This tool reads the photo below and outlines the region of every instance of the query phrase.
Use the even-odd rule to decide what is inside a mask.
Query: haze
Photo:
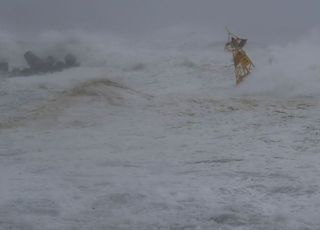
[[[128,35],[132,34],[139,35],[148,33],[156,30],[174,26],[186,26],[192,28],[205,28],[209,31],[223,31],[225,25],[255,40],[278,41],[294,36],[300,35],[311,29],[319,26],[320,13],[319,15],[320,4],[319,0],[270,0],[266,1],[250,0],[237,1],[233,0],[89,0],[18,0],[2,0],[0,10],[0,23],[1,29],[20,34],[30,34],[46,30],[58,30],[81,29],[88,31],[104,31]]]

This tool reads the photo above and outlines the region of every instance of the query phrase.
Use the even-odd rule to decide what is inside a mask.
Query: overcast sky
[[[295,36],[303,33],[311,28],[318,27],[320,23],[320,0],[0,0],[0,26],[4,29],[17,33],[38,32],[45,30],[57,30],[80,29],[91,31],[110,31],[123,34],[144,34],[154,30],[175,26],[205,27],[209,30],[223,30],[225,25],[240,33],[256,39],[267,36],[273,40],[281,39],[285,36]]]

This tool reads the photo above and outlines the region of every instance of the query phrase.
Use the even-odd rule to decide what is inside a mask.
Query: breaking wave
[[[320,64],[319,60],[320,46],[319,42],[320,36],[320,31],[315,30],[297,40],[281,46],[275,45],[253,52],[256,68],[252,75],[248,79],[240,88],[240,92],[249,95],[265,95],[277,97],[292,97],[303,96],[316,97],[320,96]]]
[[[27,50],[32,50],[41,56],[50,55],[61,57],[67,53],[73,53],[81,63],[82,67],[86,68],[86,73],[81,76],[82,82],[69,87],[68,96],[99,96],[116,98],[119,103],[121,96],[115,96],[118,92],[112,93],[115,89],[130,92],[137,89],[144,94],[160,96],[167,94],[186,95],[204,98],[219,98],[248,97],[262,99],[271,98],[314,97],[320,96],[320,64],[318,56],[320,49],[319,41],[320,37],[320,30],[314,30],[299,39],[292,40],[284,45],[261,45],[250,39],[247,46],[249,55],[253,60],[256,67],[253,73],[239,86],[235,88],[231,55],[223,51],[224,42],[219,34],[198,33],[191,29],[183,28],[165,29],[144,38],[125,38],[106,33],[96,34],[77,31],[58,32],[54,31],[45,32],[37,36],[31,41],[27,39],[22,39],[10,33],[0,32],[0,60],[7,60],[11,66],[24,66],[23,53]],[[91,67],[97,67],[102,68],[104,73],[114,79],[124,80],[129,89],[107,80],[92,80],[96,75],[92,69],[92,76],[83,76],[90,73]],[[55,81],[64,81],[62,76]],[[0,89],[5,93],[11,94],[4,89]],[[72,78],[77,79],[76,73]]]

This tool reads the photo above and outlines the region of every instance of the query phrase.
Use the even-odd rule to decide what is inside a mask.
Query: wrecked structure
[[[68,53],[64,58],[64,60],[60,60],[52,56],[49,56],[43,59],[38,56],[31,51],[27,51],[24,55],[24,58],[29,67],[27,68],[13,68],[10,72],[9,67],[9,63],[5,61],[0,62],[0,73],[5,74],[9,76],[28,76],[40,74],[44,74],[58,72],[70,68],[79,66],[79,63],[74,55]]]

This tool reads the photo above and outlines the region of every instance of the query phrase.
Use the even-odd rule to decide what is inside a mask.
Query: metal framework
[[[233,34],[226,28],[226,29],[228,33],[228,41],[225,46],[225,50],[231,52],[233,56],[234,68],[235,69],[236,85],[240,84],[251,72],[254,66],[254,65],[249,57],[243,49],[244,46],[246,45],[247,41],[246,39],[242,39],[237,36]]]

